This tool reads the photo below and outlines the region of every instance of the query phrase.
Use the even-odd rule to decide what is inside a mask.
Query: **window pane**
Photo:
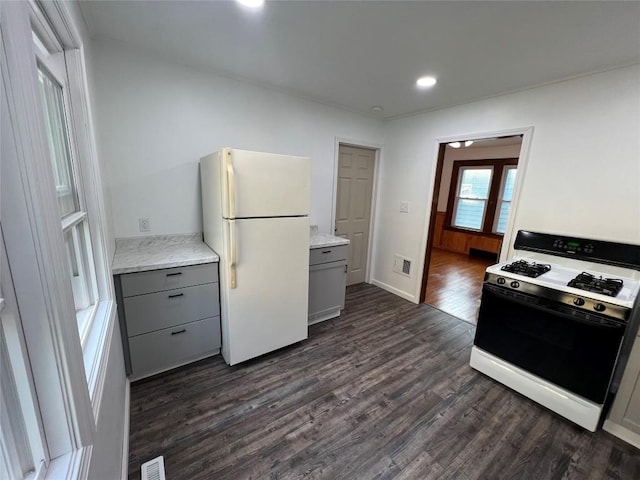
[[[61,86],[45,71],[39,67],[38,71],[39,81],[41,87],[45,117],[45,122],[58,199],[58,207],[61,218],[78,210],[78,202],[76,190],[73,180],[73,174],[70,149],[64,112],[64,107]]]
[[[515,185],[517,169],[515,168],[510,168],[506,170],[506,175],[502,199],[506,201],[511,201],[512,199],[513,192]]]
[[[490,169],[464,169],[462,172],[462,177],[460,183],[459,197],[474,198],[487,199],[491,180],[492,170]]]
[[[480,200],[464,199],[460,198],[458,202],[455,214],[454,225],[458,227],[480,230],[482,225],[482,221],[484,216],[485,200]]]
[[[505,233],[509,214],[510,210],[511,202],[502,202],[500,208],[497,225],[496,230],[497,233]]]

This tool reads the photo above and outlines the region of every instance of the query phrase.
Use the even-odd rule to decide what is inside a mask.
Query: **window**
[[[454,162],[447,211],[447,228],[460,229],[486,234],[501,235],[505,232],[515,185],[517,169],[517,159],[497,160],[458,161]]]
[[[1,70],[0,108],[2,117],[2,160],[0,226],[0,298],[0,344],[0,477],[11,479],[87,478],[109,351],[116,316],[106,243],[102,194],[89,113],[81,30],[77,28],[75,5],[67,2],[0,2]]]
[[[453,225],[460,228],[466,228],[474,230],[481,230],[486,211],[487,202],[489,197],[489,191],[492,174],[492,168],[465,167],[460,170],[459,183],[457,190],[454,219]]]
[[[517,170],[516,166],[509,166],[504,168],[502,178],[503,178],[501,191],[499,198],[498,213],[494,230],[497,233],[504,234],[506,229],[507,222],[510,211],[513,192],[515,185]]]
[[[47,50],[43,51],[44,46],[34,32],[34,42],[39,51],[38,78],[41,91],[46,130],[54,177],[58,210],[60,215],[64,237],[66,257],[72,288],[76,312],[76,316],[81,342],[85,342],[93,318],[98,297],[96,286],[95,269],[87,213],[80,208],[84,205],[81,184],[77,181],[79,168],[73,157],[71,146],[71,133],[68,127],[64,87],[64,78],[57,79],[52,72],[56,62],[63,57],[53,58]],[[45,61],[51,66],[51,72],[44,65]]]

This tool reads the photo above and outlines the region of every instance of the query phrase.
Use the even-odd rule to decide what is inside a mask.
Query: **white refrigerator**
[[[202,158],[200,163],[204,240],[219,256],[222,345],[222,355],[230,366],[308,338],[309,227],[310,195],[310,162],[309,158],[254,152],[225,148],[220,151]]]

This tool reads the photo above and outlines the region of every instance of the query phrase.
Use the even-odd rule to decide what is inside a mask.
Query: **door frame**
[[[374,172],[372,189],[371,204],[369,223],[369,236],[367,248],[367,259],[365,267],[365,283],[371,283],[371,261],[372,255],[375,249],[374,236],[377,200],[377,196],[379,177],[379,167],[382,157],[382,145],[369,142],[341,137],[335,137],[334,150],[333,188],[332,197],[331,224],[332,229],[331,234],[335,234],[335,228],[337,201],[337,188],[339,168],[339,149],[341,145],[367,149],[374,151]]]
[[[470,140],[478,140],[487,138],[522,135],[522,141],[518,164],[518,173],[514,190],[509,217],[503,239],[511,239],[514,232],[515,223],[521,196],[522,186],[525,178],[534,126],[526,127],[443,137],[436,137],[435,142],[435,149],[434,156],[436,163],[430,178],[430,192],[431,204],[429,220],[425,224],[422,242],[422,257],[420,263],[422,267],[422,273],[421,280],[417,286],[416,298],[419,298],[419,303],[424,303],[426,296],[428,274],[434,239],[434,233],[438,199],[441,183],[445,149],[445,145],[452,142]],[[503,261],[512,255],[512,248],[509,242],[502,242],[498,261]]]

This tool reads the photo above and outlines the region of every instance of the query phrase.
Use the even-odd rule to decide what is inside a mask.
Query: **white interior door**
[[[368,245],[370,229],[370,220],[375,158],[375,151],[363,148],[340,145],[339,150],[335,235],[349,239],[347,285],[365,282],[368,251]]]
[[[229,149],[226,154],[231,156],[232,172],[229,182],[233,182],[233,186],[229,189],[235,203],[235,218],[309,215],[310,209],[311,168],[309,158]]]
[[[235,220],[230,228],[235,228],[236,258],[236,288],[227,288],[222,294],[225,305],[223,316],[223,328],[228,328],[227,345],[223,345],[223,352],[228,363],[232,365],[277,349],[307,338],[309,261],[309,224],[308,217]]]

